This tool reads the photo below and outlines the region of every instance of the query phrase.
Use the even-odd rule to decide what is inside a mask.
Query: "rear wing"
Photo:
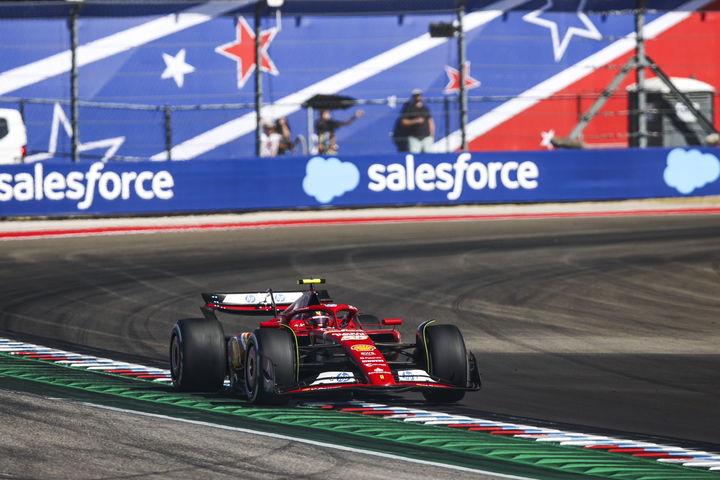
[[[285,309],[301,297],[306,291],[294,291],[274,292],[270,290],[266,292],[244,292],[222,293],[201,293],[205,303],[204,308],[213,311],[219,311],[227,313],[251,315],[265,315],[272,314]]]

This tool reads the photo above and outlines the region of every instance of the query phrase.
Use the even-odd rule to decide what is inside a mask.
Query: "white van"
[[[26,154],[27,138],[26,128],[20,112],[16,110],[0,108],[0,164],[23,163]]]

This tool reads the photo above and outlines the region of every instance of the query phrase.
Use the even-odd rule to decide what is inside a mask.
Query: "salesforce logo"
[[[97,162],[90,165],[86,172],[73,170],[65,174],[52,170],[45,175],[43,163],[35,164],[33,172],[22,172],[14,174],[0,173],[0,201],[37,201],[45,199],[53,201],[70,200],[78,200],[77,206],[78,210],[85,210],[92,206],[96,195],[105,200],[113,201],[118,199],[127,200],[134,197],[144,200],[160,199],[165,200],[173,198],[174,177],[167,171],[130,171],[124,172],[102,171],[106,164]]]
[[[458,155],[454,163],[442,162],[435,165],[427,163],[416,165],[414,156],[410,154],[406,155],[404,164],[394,163],[387,165],[379,163],[371,164],[368,168],[367,173],[369,180],[368,189],[373,192],[381,192],[385,191],[398,192],[418,190],[430,192],[435,190],[446,191],[448,200],[459,200],[466,185],[473,190],[505,188],[512,190],[517,189],[534,190],[538,185],[539,169],[533,161],[515,162],[470,162],[471,154],[465,152]],[[320,203],[325,204],[357,188],[360,178],[359,170],[353,163],[343,162],[337,158],[312,157],[307,163],[303,189],[306,194],[313,197]]]
[[[314,198],[320,203],[325,204],[330,202],[333,198],[338,197],[357,188],[360,178],[360,174],[358,169],[354,164],[347,162],[343,162],[337,158],[312,157],[308,162],[306,166],[306,174],[303,181],[303,189],[306,194]]]
[[[679,148],[675,148],[668,153],[667,160],[667,165],[664,171],[663,177],[666,185],[675,189],[682,194],[690,194],[696,189],[701,188],[710,183],[714,182],[720,178],[720,161],[715,155],[708,153],[703,153],[698,150],[686,150]]]
[[[535,189],[538,185],[539,168],[533,161],[515,162],[489,162],[485,164],[481,162],[468,163],[472,156],[466,152],[459,155],[454,163],[442,162],[435,165],[423,163],[416,166],[413,155],[406,155],[405,164],[396,163],[388,165],[374,164],[369,167],[368,174],[370,181],[368,188],[373,192],[419,190],[428,192],[436,190],[447,191],[447,200],[456,200],[460,198],[465,185],[474,190],[495,189],[501,186],[508,189]]]

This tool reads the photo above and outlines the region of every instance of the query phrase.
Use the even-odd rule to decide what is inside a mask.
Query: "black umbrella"
[[[326,109],[346,109],[356,104],[356,99],[346,96],[335,95],[317,94],[304,102],[302,105],[303,108]]]

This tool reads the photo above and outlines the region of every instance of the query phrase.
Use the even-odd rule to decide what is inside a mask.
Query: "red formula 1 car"
[[[321,279],[304,279],[297,283],[310,285],[308,291],[215,293],[202,294],[205,304],[202,309],[205,319],[180,319],[172,329],[170,347],[171,374],[174,386],[181,391],[215,391],[221,389],[227,376],[233,389],[245,395],[251,403],[283,404],[292,396],[333,392],[387,392],[420,391],[427,400],[434,402],[454,402],[462,399],[466,391],[480,389],[480,379],[474,355],[467,350],[461,332],[453,325],[436,324],[433,319],[418,326],[415,343],[401,343],[396,326],[402,323],[401,319],[378,319],[371,315],[363,314],[351,305],[334,303],[325,290],[316,290],[313,285],[325,282]],[[216,315],[217,311],[235,314],[254,315],[272,315],[273,319],[261,322],[258,329],[226,338]]]

